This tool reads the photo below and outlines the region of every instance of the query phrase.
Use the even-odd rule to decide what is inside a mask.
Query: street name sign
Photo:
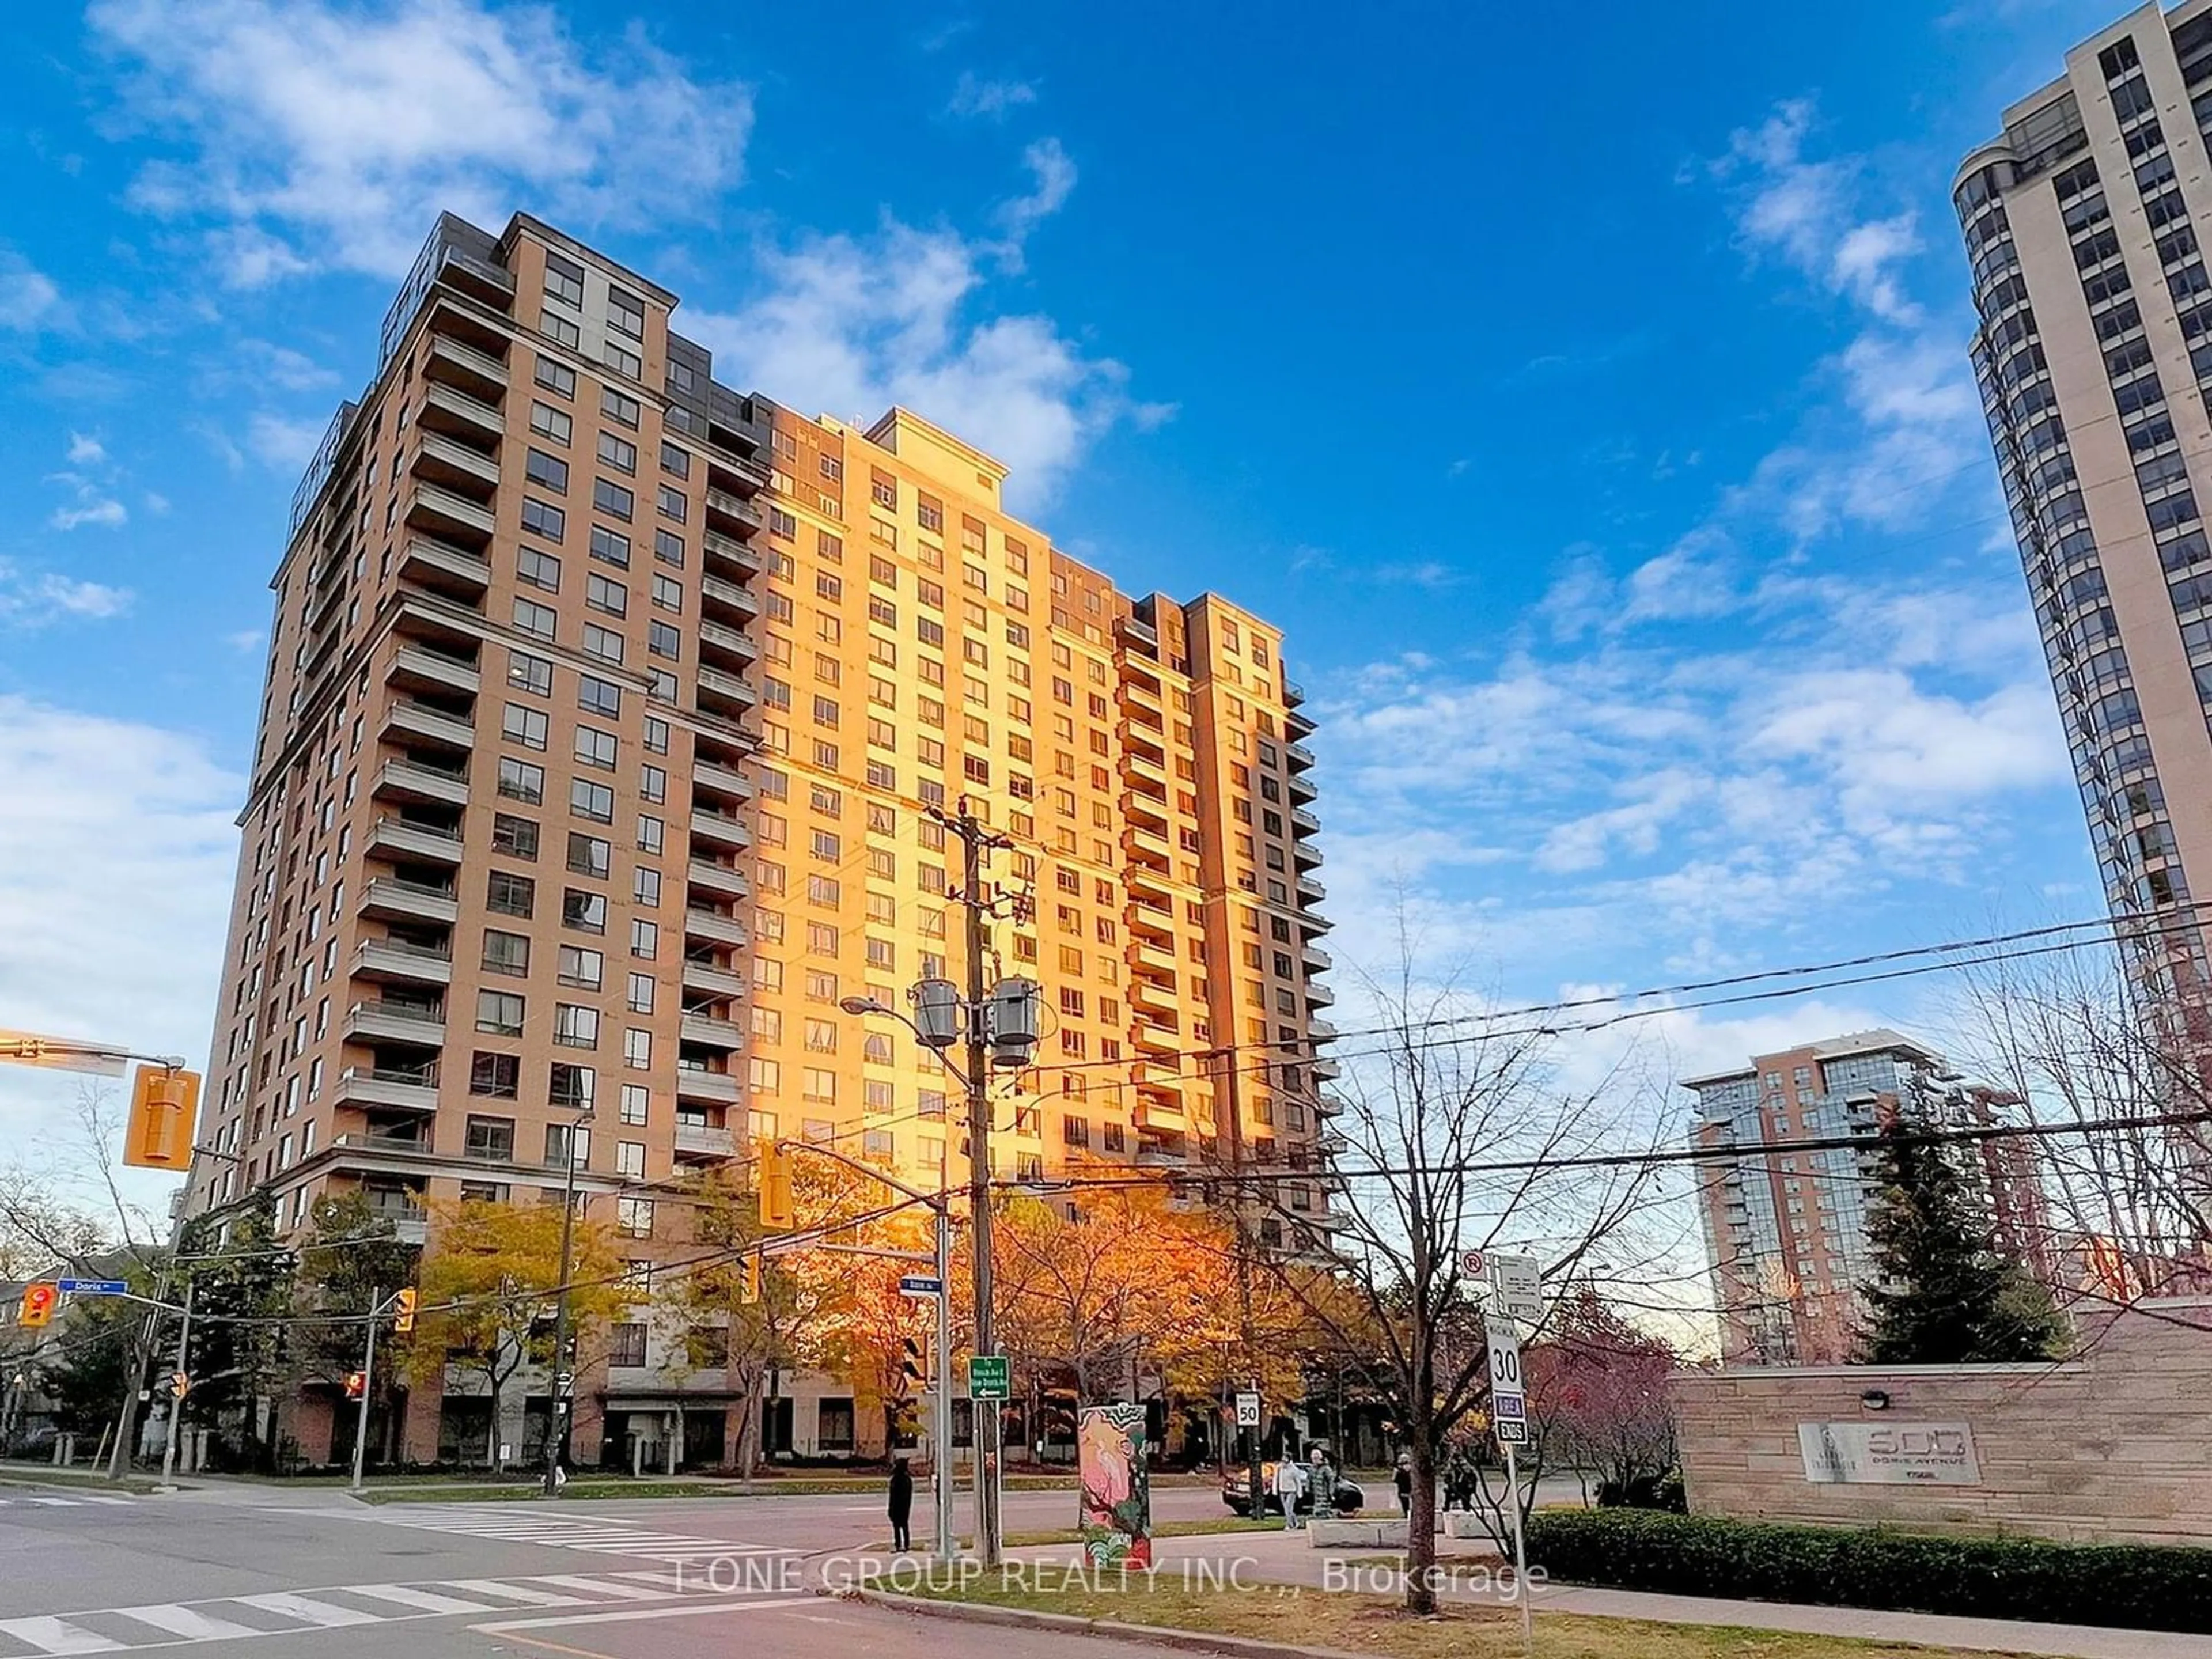
[[[917,1297],[935,1297],[942,1291],[942,1280],[935,1276],[912,1274],[902,1276],[899,1282],[899,1288],[902,1295]]]
[[[978,1355],[970,1357],[968,1362],[969,1398],[975,1400],[1010,1400],[1010,1362],[1006,1355]]]
[[[66,1278],[57,1279],[57,1288],[64,1292],[82,1295],[116,1296],[128,1294],[128,1285],[125,1280]]]

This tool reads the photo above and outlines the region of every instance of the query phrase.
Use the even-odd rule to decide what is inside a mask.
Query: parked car
[[[1239,1468],[1230,1470],[1223,1478],[1222,1496],[1226,1505],[1237,1515],[1249,1516],[1251,1513],[1248,1469]],[[1361,1510],[1365,1500],[1363,1489],[1339,1474],[1334,1489],[1334,1512],[1339,1515],[1352,1515]],[[1281,1499],[1273,1490],[1277,1464],[1271,1461],[1261,1464],[1263,1513],[1281,1514]],[[1310,1491],[1300,1504],[1301,1513],[1311,1513],[1314,1496]]]

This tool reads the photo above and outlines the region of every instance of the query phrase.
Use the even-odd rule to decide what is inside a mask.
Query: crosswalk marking
[[[537,1582],[571,1588],[580,1588],[592,1585],[609,1595],[628,1600],[652,1600],[666,1599],[667,1592],[641,1586],[595,1580],[573,1576],[539,1575]]]
[[[117,1609],[118,1615],[190,1640],[200,1641],[256,1636],[267,1633],[256,1628],[205,1614],[188,1607],[172,1603]]]
[[[297,1620],[318,1627],[332,1628],[380,1622],[378,1614],[324,1601],[295,1593],[283,1592],[237,1596],[230,1599],[245,1605]]]
[[[493,1603],[482,1601],[470,1601],[396,1583],[344,1587],[345,1595],[387,1601],[434,1613],[500,1611]]]
[[[0,1632],[48,1655],[70,1655],[111,1651],[121,1649],[125,1644],[56,1617],[32,1617],[0,1620]]]
[[[121,1496],[91,1494],[63,1497],[33,1494],[22,1497],[0,1496],[0,1507],[12,1506],[19,1503],[44,1507],[70,1507],[84,1505],[128,1506],[133,1500]]]
[[[453,1589],[503,1597],[530,1606],[568,1606],[580,1605],[584,1598],[526,1588],[520,1585],[485,1579],[462,1579],[445,1582]]]
[[[610,1516],[516,1514],[512,1507],[455,1505],[433,1514],[346,1511],[336,1512],[345,1518],[506,1542],[532,1544],[672,1563],[720,1558],[787,1554],[793,1552],[779,1547],[665,1531]]]

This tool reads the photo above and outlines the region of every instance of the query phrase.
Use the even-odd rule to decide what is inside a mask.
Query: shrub
[[[2212,1634],[2212,1548],[2142,1544],[2068,1544],[2022,1537],[1953,1537],[1899,1531],[1737,1521],[1640,1510],[1539,1510],[1529,1519],[1526,1540],[1529,1559],[1558,1582],[1657,1592]]]

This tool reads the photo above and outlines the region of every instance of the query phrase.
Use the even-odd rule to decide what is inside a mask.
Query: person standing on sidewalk
[[[1409,1454],[1401,1452],[1397,1458],[1394,1479],[1401,1516],[1410,1516],[1410,1501],[1413,1485],[1413,1469]]]
[[[1313,1516],[1317,1521],[1334,1517],[1336,1486],[1335,1470],[1324,1449],[1319,1443],[1311,1447],[1310,1465],[1305,1472],[1310,1483]]]
[[[1282,1507],[1285,1530],[1297,1530],[1301,1526],[1300,1510],[1306,1486],[1304,1468],[1294,1457],[1285,1455],[1275,1465],[1273,1487]]]
[[[892,1548],[904,1553],[911,1549],[909,1526],[914,1492],[914,1480],[908,1461],[902,1456],[894,1458],[889,1485],[888,1512],[893,1532]]]

